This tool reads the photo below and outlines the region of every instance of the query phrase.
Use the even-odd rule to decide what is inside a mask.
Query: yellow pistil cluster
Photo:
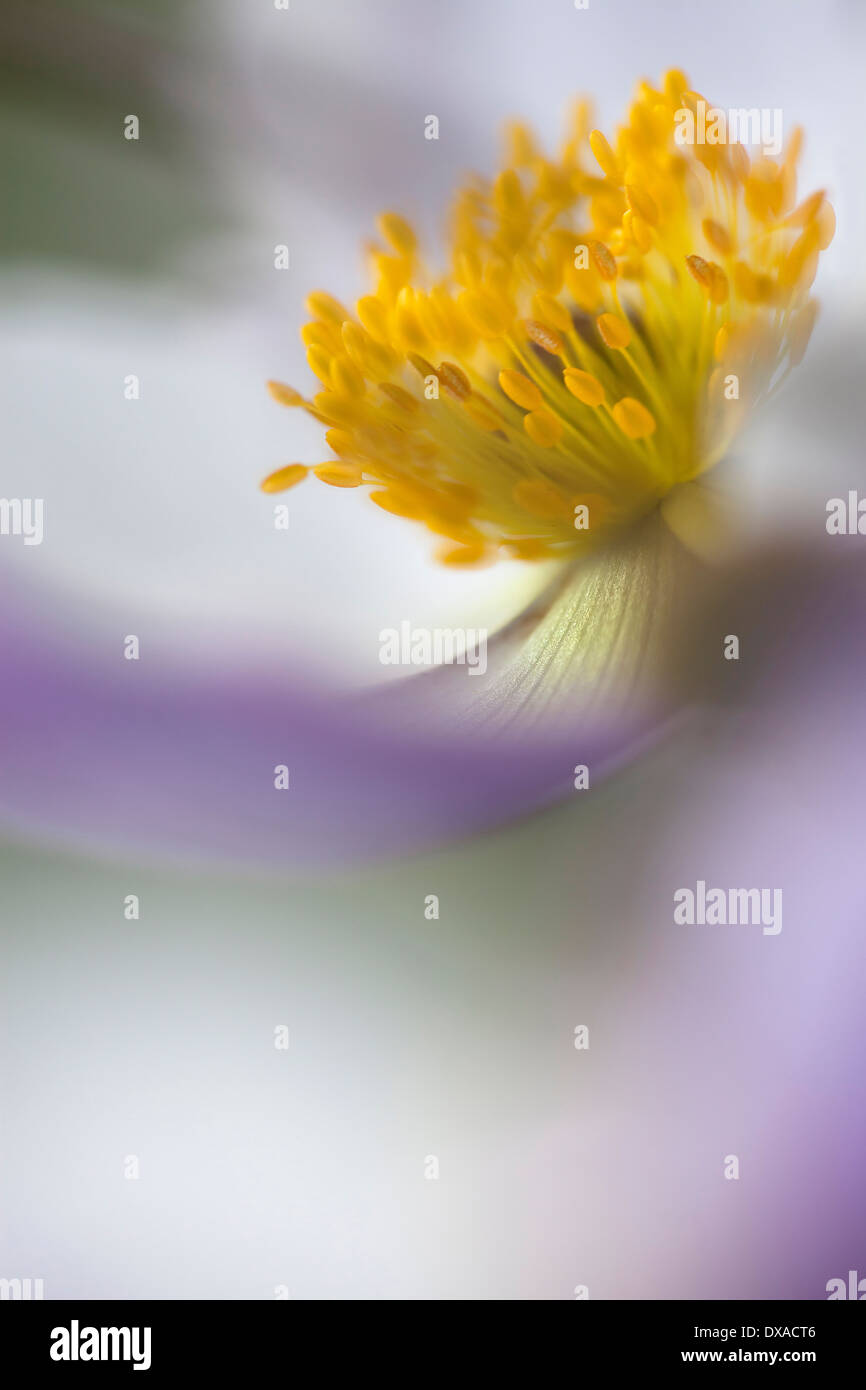
[[[525,126],[510,127],[508,165],[492,182],[475,179],[457,197],[450,272],[438,278],[423,265],[412,228],[393,212],[380,218],[381,242],[371,249],[375,288],[350,311],[324,291],[310,294],[303,340],[320,389],[309,400],[283,383],[268,384],[279,403],[304,408],[320,421],[334,458],[313,467],[291,463],[261,484],[268,493],[290,488],[310,472],[334,487],[372,486],[371,500],[389,513],[421,522],[443,539],[437,557],[447,564],[480,564],[501,553],[526,560],[570,555],[649,513],[672,488],[705,472],[725,453],[747,407],[769,394],[804,354],[818,306],[809,296],[819,254],[833,238],[834,214],[822,191],[797,202],[798,130],[779,159],[751,157],[740,143],[677,144],[678,114],[704,101],[674,69],[658,89],[643,82],[612,144],[591,123],[586,103],[577,104],[568,137],[555,160],[544,155]]]

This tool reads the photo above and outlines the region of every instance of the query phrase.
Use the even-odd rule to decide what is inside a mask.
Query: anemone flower
[[[311,466],[291,462],[264,479],[263,490],[280,494],[312,474],[332,488],[370,488],[370,500],[385,511],[424,526],[440,539],[435,555],[445,566],[486,566],[501,556],[559,562],[562,572],[539,609],[545,616],[521,655],[513,655],[499,681],[472,702],[487,722],[514,719],[516,701],[526,716],[632,703],[659,671],[658,629],[676,621],[676,599],[701,580],[684,551],[718,559],[736,531],[737,517],[709,474],[728,454],[751,409],[774,394],[804,355],[819,307],[809,292],[836,223],[823,190],[798,200],[799,129],[779,158],[758,157],[693,121],[704,142],[689,143],[683,118],[709,109],[681,72],[672,69],[657,89],[644,82],[613,142],[591,127],[588,104],[578,101],[566,140],[555,158],[541,152],[531,131],[517,123],[508,130],[509,162],[492,181],[473,179],[455,201],[449,271],[438,275],[422,262],[414,229],[395,212],[380,217],[381,241],[370,246],[374,291],[359,298],[354,315],[325,290],[310,293],[303,336],[310,368],[322,386],[310,399],[279,381],[268,385],[278,403],[307,411],[322,424],[333,458]]]
[[[311,293],[304,341],[322,389],[310,398],[276,381],[270,391],[281,404],[307,411],[324,426],[331,460],[283,466],[262,484],[273,495],[298,484],[309,472],[338,489],[370,486],[373,504],[434,533],[443,565],[488,565],[500,555],[560,565],[555,579],[528,611],[496,636],[484,679],[474,681],[453,664],[351,702],[258,673],[229,672],[204,680],[166,669],[122,680],[103,654],[68,650],[61,632],[33,637],[23,596],[1,637],[12,655],[0,707],[21,738],[5,755],[2,808],[11,826],[150,850],[271,860],[347,857],[410,849],[520,814],[574,790],[577,765],[590,780],[613,767],[670,722],[692,697],[681,654],[707,603],[726,581],[714,566],[732,528],[706,476],[726,455],[750,408],[773,393],[802,357],[817,313],[810,290],[834,217],[823,191],[797,200],[798,133],[779,158],[750,158],[740,143],[679,144],[680,114],[704,101],[675,70],[658,89],[641,83],[625,124],[610,142],[591,126],[584,102],[557,158],[543,156],[527,128],[510,128],[510,164],[491,182],[473,181],[456,200],[451,272],[437,277],[422,266],[412,228],[395,213],[381,218],[382,243],[370,248],[376,283],[351,314],[327,292]]]

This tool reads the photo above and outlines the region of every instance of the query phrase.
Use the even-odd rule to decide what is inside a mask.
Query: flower
[[[447,542],[446,563],[481,563],[497,554],[568,559],[532,606],[491,638],[484,680],[473,681],[455,664],[362,696],[336,694],[278,674],[269,663],[145,663],[130,681],[96,632],[70,639],[65,621],[35,594],[8,591],[0,612],[0,649],[8,653],[0,716],[11,737],[0,741],[0,814],[22,832],[141,852],[280,864],[356,859],[412,851],[516,817],[572,794],[578,765],[597,783],[694,705],[731,689],[719,655],[719,633],[746,632],[748,613],[766,608],[778,632],[796,630],[788,600],[794,584],[761,581],[733,611],[734,565],[714,572],[683,545],[675,501],[700,495],[694,483],[721,455],[748,402],[772,390],[801,355],[816,311],[809,294],[818,254],[832,234],[832,213],[822,192],[797,205],[794,176],[799,136],[780,161],[749,160],[739,146],[676,147],[677,112],[701,101],[670,73],[661,92],[643,87],[613,147],[594,131],[584,152],[585,109],[557,164],[544,160],[523,128],[511,129],[512,167],[489,187],[474,185],[457,203],[453,274],[425,290],[412,230],[392,214],[381,219],[391,249],[373,252],[380,280],[354,317],[321,291],[309,298],[315,320],[305,328],[311,363],[327,387],[310,401],[286,385],[270,385],[278,401],[310,411],[324,424],[335,458],[313,470],[333,486],[372,484],[378,505],[424,523]],[[310,470],[295,462],[265,481],[266,492],[294,485]],[[745,641],[754,672],[769,643]],[[814,574],[805,554],[783,573]],[[837,640],[840,650],[857,624],[858,608]]]
[[[509,163],[492,182],[475,179],[457,196],[450,271],[438,278],[423,263],[411,225],[393,212],[379,218],[382,243],[371,247],[376,289],[358,301],[354,315],[323,290],[310,294],[303,335],[310,367],[322,386],[310,400],[280,382],[268,383],[277,402],[307,409],[324,427],[334,458],[311,468],[319,480],[336,487],[372,486],[371,500],[391,514],[421,522],[443,539],[436,557],[448,565],[482,565],[503,554],[525,560],[579,557],[651,513],[680,487],[702,476],[725,454],[749,407],[772,393],[804,354],[818,309],[809,292],[821,252],[834,236],[834,213],[822,190],[797,203],[797,165],[803,137],[797,129],[782,156],[751,158],[740,143],[680,143],[682,116],[704,101],[679,70],[669,71],[658,90],[643,81],[613,143],[590,125],[588,105],[580,101],[558,158],[547,158],[524,125],[509,128]],[[307,477],[308,466],[294,462],[265,478],[264,491],[280,492]]]

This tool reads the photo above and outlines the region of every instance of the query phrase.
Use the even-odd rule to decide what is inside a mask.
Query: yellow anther
[[[326,387],[331,386],[331,355],[324,348],[314,345],[307,349],[307,362],[313,372]]]
[[[284,491],[294,486],[305,478],[308,472],[308,467],[297,463],[293,463],[277,470],[264,479],[260,486],[262,491],[266,493],[276,493]]]
[[[797,125],[791,133],[785,153],[784,160],[784,165],[789,168],[795,168],[802,152],[804,137],[803,127]]]
[[[783,286],[792,288],[802,285],[810,285],[817,267],[818,245],[818,234],[814,224],[805,229],[788,252],[779,269],[779,281]]]
[[[472,393],[471,384],[465,372],[453,363],[443,361],[439,369],[438,374],[441,387],[451,398],[461,402],[467,401]]]
[[[619,166],[615,155],[609,143],[603,133],[597,130],[592,130],[589,136],[589,141],[592,152],[597,162],[605,174],[614,181],[618,181],[620,176]]]
[[[826,250],[834,238],[836,227],[836,219],[834,210],[829,201],[823,200],[815,221],[817,236],[818,249],[822,251]]]
[[[603,242],[593,239],[587,243],[591,259],[602,279],[606,281],[614,281],[617,276],[617,269],[616,262],[608,246]]]
[[[439,563],[449,567],[477,567],[485,562],[487,558],[486,550],[483,544],[470,545],[444,546],[438,549],[435,557]]]
[[[484,545],[484,535],[475,527],[463,521],[433,514],[425,519],[426,527],[434,534],[445,537],[464,545]]]
[[[369,295],[360,299],[357,304],[358,317],[366,330],[374,339],[381,343],[387,343],[389,339],[389,314],[386,306],[377,296]]]
[[[340,350],[341,342],[340,329],[335,321],[324,322],[317,319],[304,325],[301,331],[301,337],[305,346],[319,346],[331,355]]]
[[[663,86],[665,95],[672,106],[677,106],[682,102],[683,94],[689,89],[689,80],[681,70],[673,68],[666,73],[663,80]]]
[[[346,488],[354,488],[359,486],[362,480],[362,474],[359,466],[351,464],[329,462],[315,466],[312,471],[319,480],[331,486]]]
[[[733,269],[733,279],[737,294],[751,304],[770,304],[775,297],[776,286],[772,278],[767,274],[754,272],[745,262],[737,262]]]
[[[513,169],[506,169],[496,179],[493,192],[494,204],[501,216],[517,215],[524,210],[525,202],[522,186],[519,177]]]
[[[367,331],[354,321],[348,320],[342,325],[341,333],[342,345],[352,362],[365,377],[374,378],[383,376],[392,368],[395,362],[394,354],[382,344],[377,343]]]
[[[563,432],[563,424],[561,420],[546,409],[538,409],[525,415],[523,421],[524,429],[534,443],[543,448],[549,448],[555,446],[561,439]]]
[[[824,190],[817,190],[800,203],[785,219],[783,225],[787,226],[804,227],[814,220],[826,198]]]
[[[435,367],[421,355],[410,351],[407,355],[407,359],[419,374],[422,378],[426,379],[432,376],[438,378],[438,374]]]
[[[544,404],[544,398],[537,385],[522,373],[512,370],[504,370],[499,373],[499,385],[507,397],[518,406],[526,410],[532,411],[541,409]]]
[[[276,381],[272,380],[267,382],[267,388],[273,399],[282,405],[292,407],[301,406],[305,403],[303,396],[292,387]]]
[[[516,166],[525,166],[531,163],[536,156],[535,142],[532,134],[528,127],[518,122],[511,122],[506,129],[506,141],[507,163]]]
[[[600,406],[605,401],[605,391],[601,384],[596,377],[585,371],[574,368],[566,368],[563,373],[564,383],[571,394],[584,404],[594,407]]]
[[[439,344],[450,342],[450,320],[439,304],[432,296],[418,290],[415,297],[414,309],[418,322],[423,333],[429,341]]]
[[[640,252],[645,254],[652,248],[653,242],[650,227],[630,209],[623,215],[623,230],[631,239]]]
[[[415,414],[420,408],[420,403],[417,398],[412,395],[398,384],[387,382],[381,382],[378,387],[388,398],[402,410],[410,414]]]
[[[709,218],[703,220],[702,229],[705,237],[713,250],[723,255],[729,255],[732,250],[732,243],[730,235],[726,228],[714,219]]]
[[[402,287],[407,284],[411,271],[412,262],[405,257],[380,254],[373,258],[379,275],[379,280],[376,287],[377,296],[381,297],[389,304],[394,300]]]
[[[656,428],[655,418],[645,406],[634,398],[624,397],[612,408],[612,415],[617,425],[626,436],[631,439],[639,439],[647,437],[653,434]]]
[[[417,245],[417,239],[411,226],[404,218],[394,213],[388,212],[382,214],[378,220],[379,229],[383,237],[400,256],[410,258],[414,255]]]
[[[343,459],[351,460],[357,457],[359,450],[359,446],[354,436],[346,430],[335,427],[327,429],[325,436],[326,442],[333,452]]]
[[[629,324],[619,316],[611,313],[605,313],[596,318],[597,326],[603,340],[608,347],[614,349],[624,349],[628,346],[631,339],[631,330]]]
[[[647,191],[629,183],[625,190],[629,208],[649,226],[654,227],[659,223],[659,213],[658,208],[653,198]]]
[[[331,384],[335,392],[341,395],[359,397],[365,395],[366,387],[363,375],[348,359],[344,358],[334,358],[331,364]]]
[[[784,191],[781,181],[773,177],[765,167],[755,165],[745,183],[744,195],[747,208],[750,214],[760,222],[771,222],[779,215]]]
[[[332,391],[323,391],[314,396],[313,403],[320,416],[331,425],[343,426],[356,423],[362,416],[363,407],[357,399],[339,395]]]
[[[398,295],[394,313],[396,334],[401,346],[408,346],[415,349],[426,345],[427,337],[420,322],[416,308],[416,294],[410,287],[404,286]]]
[[[688,255],[685,260],[690,272],[699,285],[706,291],[710,300],[714,303],[723,303],[728,297],[729,290],[727,277],[721,267],[716,264],[696,255]]]
[[[572,317],[567,308],[555,298],[552,294],[542,291],[537,293],[533,296],[532,305],[533,317],[537,320],[549,324],[560,333],[566,334],[572,331],[573,327]]]
[[[341,338],[342,344],[352,361],[363,371],[366,361],[371,355],[373,341],[369,334],[359,325],[352,320],[346,320],[341,327]]]
[[[397,489],[386,489],[379,491],[374,491],[369,494],[370,500],[383,510],[400,517],[415,519],[422,517],[424,513],[423,501],[416,496],[414,497],[407,491],[401,491]]]
[[[633,148],[644,154],[656,144],[658,138],[658,134],[650,107],[639,101],[633,104],[629,111],[630,123],[630,138]]]
[[[690,272],[694,278],[703,288],[708,289],[711,281],[710,263],[700,256],[692,254],[686,257],[686,262]]]
[[[334,322],[339,326],[342,322],[351,316],[342,304],[329,294],[323,291],[314,291],[306,298],[306,307],[312,317]]]
[[[551,326],[535,319],[527,319],[524,323],[525,332],[530,340],[549,354],[560,356],[564,353],[564,345],[560,336]]]

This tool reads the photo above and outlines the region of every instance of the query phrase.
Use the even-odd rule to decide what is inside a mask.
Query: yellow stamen
[[[628,346],[631,339],[631,331],[627,322],[616,314],[606,313],[599,316],[596,321],[600,333],[606,345],[613,349],[624,349]]]
[[[339,395],[362,397],[366,391],[366,386],[364,378],[360,371],[346,358],[334,358],[331,367],[331,383],[334,389]]]
[[[272,398],[280,404],[290,407],[300,406],[304,404],[304,397],[292,387],[276,381],[267,381],[267,388]]]
[[[419,519],[423,514],[423,507],[419,501],[397,491],[386,490],[369,493],[370,500],[382,509],[397,516],[410,519]]]
[[[275,380],[267,388],[280,404],[300,407],[323,426],[334,460],[314,465],[313,474],[333,487],[367,487],[376,506],[448,540],[438,557],[452,567],[488,564],[498,553],[527,561],[578,554],[643,517],[674,489],[698,477],[722,458],[751,406],[768,395],[804,354],[818,311],[809,294],[820,254],[832,241],[836,216],[822,189],[797,201],[796,172],[802,139],[796,131],[780,158],[750,157],[742,145],[680,145],[675,137],[679,113],[705,100],[675,68],[656,85],[640,82],[625,123],[611,138],[593,130],[585,103],[575,109],[559,154],[545,154],[525,126],[509,132],[510,163],[488,180],[473,180],[456,199],[450,264],[427,266],[410,223],[394,211],[379,217],[379,239],[368,247],[373,286],[351,312],[324,290],[311,293],[302,337],[310,369],[320,384],[310,399]],[[264,480],[265,492],[279,492],[306,477],[307,466],[292,463]],[[741,379],[740,407],[733,407],[722,392],[731,371]],[[592,524],[577,526],[577,508],[587,508]]]
[[[544,404],[544,398],[537,385],[522,373],[510,369],[499,372],[499,383],[503,391],[512,402],[524,409],[532,411],[541,409]]]
[[[551,412],[541,409],[529,413],[524,417],[523,424],[527,434],[538,445],[543,448],[549,448],[558,443],[562,436],[564,428],[562,421]]]
[[[268,493],[278,493],[289,489],[304,479],[309,471],[307,467],[298,463],[293,463],[274,472],[264,479],[260,486],[262,491]]]
[[[406,390],[397,384],[389,382],[379,383],[379,389],[403,411],[410,415],[416,413],[420,407],[420,402]]]
[[[561,334],[566,334],[572,331],[573,325],[571,314],[551,293],[539,292],[533,297],[532,306],[534,319],[550,325]]]
[[[400,256],[411,257],[416,250],[417,240],[414,232],[409,224],[399,214],[389,213],[383,213],[379,219],[379,226],[383,236]]]
[[[567,368],[563,374],[564,381],[567,388],[578,400],[587,405],[594,407],[600,406],[605,401],[605,391],[600,382],[591,374],[579,369]]]
[[[344,488],[354,488],[359,486],[362,480],[361,469],[356,465],[330,462],[315,466],[312,471],[318,479],[332,486]]]
[[[619,167],[615,155],[603,133],[594,129],[589,136],[589,141],[592,152],[602,170],[607,176],[616,181],[619,176]]]
[[[487,558],[484,545],[458,545],[441,547],[435,555],[438,562],[449,567],[476,567]]]
[[[314,291],[307,297],[306,306],[311,315],[315,318],[333,322],[339,326],[344,321],[350,318],[348,311],[331,295],[322,291]]]
[[[632,185],[626,185],[626,195],[629,207],[642,221],[652,227],[657,226],[659,219],[658,209],[651,195],[644,190]]]
[[[602,279],[608,281],[614,281],[617,276],[616,262],[608,246],[604,243],[595,239],[591,239],[588,244],[591,257],[596,268]]]
[[[715,263],[706,261],[702,257],[693,254],[686,257],[687,266],[694,279],[706,290],[709,297],[714,303],[722,303],[728,298],[728,284],[727,277],[721,267]]]
[[[626,397],[619,401],[612,409],[612,415],[618,426],[629,439],[641,439],[653,434],[656,428],[655,419],[642,403],[635,399]]]
[[[729,255],[732,249],[732,242],[729,232],[716,219],[708,218],[702,222],[702,229],[707,240],[711,247],[720,254]]]
[[[562,356],[564,350],[564,346],[560,335],[548,325],[533,319],[527,319],[524,326],[527,336],[539,347],[549,354]]]
[[[461,402],[468,400],[471,394],[471,385],[467,376],[461,369],[451,362],[443,362],[438,373],[440,383],[444,391],[454,399]]]

